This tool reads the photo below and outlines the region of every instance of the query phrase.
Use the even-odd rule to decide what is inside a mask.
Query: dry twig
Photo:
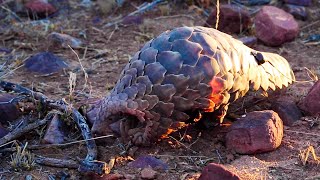
[[[50,100],[50,99],[41,93],[33,91],[29,89],[19,85],[9,82],[4,81],[0,81],[0,87],[7,91],[13,91],[20,94],[32,97],[36,100],[40,101],[42,106],[47,108],[56,109],[61,110],[59,111],[65,112],[72,115],[74,121],[76,122],[82,133],[84,140],[86,140],[87,154],[86,158],[80,163],[78,170],[81,172],[94,172],[100,174],[105,174],[105,169],[106,163],[94,160],[97,158],[97,150],[96,145],[94,140],[89,140],[93,138],[92,137],[90,129],[87,124],[83,116],[75,108],[71,107],[63,100],[57,101]],[[9,142],[4,139],[3,141],[4,143]]]

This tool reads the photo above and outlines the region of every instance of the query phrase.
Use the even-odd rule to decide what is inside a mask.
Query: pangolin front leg
[[[228,105],[246,94],[250,89],[255,91],[260,89],[264,91],[280,89],[287,86],[294,81],[294,75],[287,61],[282,57],[276,54],[256,51],[246,46],[241,42],[224,33],[211,28],[199,27],[181,27],[163,33],[145,44],[133,57],[124,68],[118,81],[108,97],[104,98],[89,110],[87,116],[93,124],[92,132],[100,135],[114,132],[121,135],[124,141],[139,145],[148,145],[178,129],[188,125],[195,112],[216,112],[217,118],[221,123],[227,112]]]

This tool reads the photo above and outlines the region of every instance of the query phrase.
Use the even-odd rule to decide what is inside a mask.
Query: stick
[[[6,135],[0,139],[0,146],[8,142],[18,138],[25,134],[26,133],[33,130],[34,129],[38,128],[38,127],[43,125],[47,123],[49,119],[50,118],[45,118],[45,119],[29,124],[26,126],[20,128],[20,127],[11,132],[10,132]]]
[[[141,14],[147,11],[148,11],[153,8],[160,3],[164,1],[165,0],[154,0],[153,2],[149,3],[143,3],[143,4],[139,6],[137,10],[132,12],[125,16],[120,19],[113,22],[108,23],[102,27],[107,28],[113,26],[120,23],[127,17],[132,16],[137,14]]]
[[[79,167],[79,163],[75,161],[71,160],[64,160],[52,158],[45,157],[39,156],[38,155],[35,161],[37,164],[41,164],[43,165],[56,167],[63,168],[77,169]]]

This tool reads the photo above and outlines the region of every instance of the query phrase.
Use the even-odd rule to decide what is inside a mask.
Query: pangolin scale
[[[185,126],[190,118],[190,112],[214,112],[218,114],[216,118],[222,121],[227,111],[229,103],[233,102],[244,95],[250,90],[257,90],[262,89],[263,91],[281,89],[294,81],[295,77],[287,61],[282,57],[276,54],[264,52],[258,52],[246,46],[241,42],[226,34],[212,28],[198,27],[181,27],[163,33],[146,43],[134,56],[125,67],[110,95],[101,100],[90,109],[87,114],[88,119],[93,123],[92,132],[101,135],[116,132],[120,134],[123,140],[138,145],[149,145],[160,137]],[[259,55],[258,62],[255,53]]]

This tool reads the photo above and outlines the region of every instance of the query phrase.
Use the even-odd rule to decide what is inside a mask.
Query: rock
[[[4,137],[5,135],[9,133],[9,132],[5,127],[4,128],[0,122],[0,138]]]
[[[241,118],[231,125],[229,131],[226,136],[226,146],[231,149],[240,154],[252,154],[266,152],[275,150],[276,148],[280,146],[283,135],[283,123],[282,121],[276,112],[269,110],[263,111],[256,111],[246,114],[246,117]]]
[[[312,4],[312,0],[284,0],[285,3],[290,4],[302,6],[311,6]]]
[[[114,174],[105,174],[101,176],[102,175],[94,174],[88,174],[84,175],[85,177],[81,179],[90,180],[122,180],[126,178],[121,174],[116,173]]]
[[[231,172],[222,165],[214,163],[210,163],[205,167],[203,169],[200,178],[199,176],[199,180],[240,180],[240,177],[234,173],[232,172]]]
[[[33,178],[33,176],[31,175],[26,175],[25,180],[32,180]]]
[[[154,169],[147,167],[149,168],[144,168],[141,172],[141,178],[146,179],[155,179],[155,178],[157,174],[157,172],[153,170]]]
[[[255,46],[257,42],[257,38],[253,36],[247,36],[237,39],[243,42],[243,44],[244,44],[249,47],[254,47]]]
[[[240,4],[250,6],[265,5],[269,4],[271,1],[272,0],[235,0],[235,2]]]
[[[109,13],[115,8],[117,4],[116,1],[112,1],[108,0],[109,1],[103,0],[97,0],[96,3],[100,13],[104,14],[105,15]]]
[[[302,114],[300,110],[297,106],[295,102],[291,100],[286,99],[282,99],[277,101],[273,104],[272,103],[272,108],[279,116],[283,122],[284,125],[288,126],[292,126],[294,122],[298,121],[302,116]]]
[[[63,122],[64,121],[60,119],[59,115],[56,114],[52,119],[47,129],[43,139],[43,143],[55,144],[59,144],[64,142],[65,140],[65,135],[66,133],[63,128],[64,127],[67,125]]]
[[[218,30],[228,33],[239,33],[247,29],[251,23],[250,15],[249,15],[248,11],[236,5],[220,5],[220,12]],[[216,9],[214,9],[208,18],[206,22],[205,26],[211,27],[215,27],[216,21]]]
[[[270,6],[263,6],[256,16],[254,20],[257,38],[267,45],[272,46],[278,46],[286,42],[287,42],[291,41],[295,39],[299,32],[299,28],[298,23],[297,23],[292,15],[276,7]]]
[[[48,35],[48,40],[49,40],[51,44],[50,46],[53,47],[59,47],[68,48],[68,44],[69,45],[73,48],[78,48],[82,45],[82,41],[69,35],[65,34],[57,33],[58,32],[53,32]]]
[[[68,68],[68,66],[66,62],[62,59],[54,55],[53,53],[49,52],[41,52],[27,59],[24,65],[25,68],[30,71],[42,74],[49,74],[56,73],[60,71],[65,68]]]
[[[305,98],[303,99],[301,104],[300,107],[307,115],[311,115],[315,116],[320,115],[320,80],[318,80],[312,87]]]
[[[126,25],[134,24],[138,25],[143,23],[143,17],[139,15],[134,15],[130,16],[126,16],[123,20],[122,23]]]
[[[18,107],[16,106],[19,105],[15,102],[11,102],[16,96],[11,94],[5,93],[4,93],[0,95],[0,123],[3,125],[8,125],[10,121],[11,122],[19,118],[22,114]]]
[[[141,156],[137,158],[137,159],[132,162],[131,161],[128,165],[129,167],[140,168],[145,168],[150,167],[154,169],[158,168],[162,170],[166,170],[168,169],[168,165],[159,159],[156,158],[152,156],[147,155],[145,156]]]
[[[293,15],[296,19],[303,20],[303,21],[307,20],[308,16],[308,14],[305,7],[303,6],[293,5],[287,4],[285,5],[284,6],[284,10]]]
[[[25,8],[30,12],[31,17],[33,17],[33,14],[35,14],[39,17],[47,17],[47,16],[52,14],[56,12],[57,10],[56,8],[45,0],[31,0],[25,4]]]

